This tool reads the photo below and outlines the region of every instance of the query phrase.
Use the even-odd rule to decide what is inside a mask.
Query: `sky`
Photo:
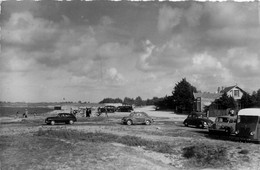
[[[1,5],[0,23],[1,29],[0,80],[0,101],[50,102],[69,101],[77,101],[98,102],[105,98],[121,98],[128,97],[135,98],[139,96],[143,99],[155,97],[162,97],[172,94],[174,86],[184,78],[199,90],[205,92],[216,92],[219,87],[236,85],[250,93],[260,88],[260,32],[259,13],[260,5],[256,2],[245,2],[241,3],[231,2],[142,2],[121,1],[117,2],[95,1],[91,2],[79,1],[64,2],[60,1],[4,1]]]

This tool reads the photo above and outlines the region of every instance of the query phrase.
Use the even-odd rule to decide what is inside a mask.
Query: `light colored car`
[[[236,121],[236,116],[220,116],[216,118],[214,123],[210,126],[209,127],[209,134],[218,133],[222,133],[220,132],[227,134],[225,135],[229,135],[235,133]]]
[[[131,112],[129,116],[125,117],[122,118],[122,124],[132,125],[133,124],[144,124],[149,125],[155,121],[151,118],[151,117],[146,114],[148,113],[142,112]]]

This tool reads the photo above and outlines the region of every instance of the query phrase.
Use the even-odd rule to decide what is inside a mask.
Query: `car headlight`
[[[255,133],[254,132],[250,132],[250,134],[252,137]]]
[[[205,122],[202,123],[205,125],[207,125],[207,123]]]
[[[235,131],[236,136],[238,133],[239,135],[239,130]]]

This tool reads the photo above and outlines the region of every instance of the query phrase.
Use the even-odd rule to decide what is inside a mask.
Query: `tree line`
[[[101,101],[99,102],[100,104],[107,103],[122,103],[126,105],[144,106],[149,105],[155,105],[155,104],[159,99],[158,97],[154,97],[151,99],[144,100],[139,96],[135,98],[133,98],[125,97],[123,100],[119,98],[114,98],[116,99],[110,98],[105,98]]]
[[[197,93],[198,92],[196,87],[192,86],[186,79],[187,78],[183,78],[181,81],[176,83],[171,95],[166,95],[165,97],[157,98],[159,97],[154,97],[151,99],[144,100],[139,96],[134,99],[134,98],[125,97],[123,100],[119,98],[114,99],[112,98],[106,98],[99,102],[100,103],[121,103],[129,105],[141,106],[150,105],[155,105],[157,109],[162,110],[174,110],[174,111],[179,113],[186,112],[190,112],[194,110],[195,106],[195,101],[193,93]],[[260,107],[260,88],[258,91],[254,91],[251,95],[248,93],[244,92],[240,102],[241,104],[241,108]],[[227,95],[227,93],[223,93],[221,97],[215,100],[211,105],[216,105],[214,106],[218,109],[227,109],[229,108],[234,109],[237,107],[237,103],[234,99],[233,97]],[[203,108],[206,110],[209,108]]]

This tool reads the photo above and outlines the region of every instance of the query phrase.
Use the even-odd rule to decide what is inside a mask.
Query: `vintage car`
[[[236,132],[235,130],[236,137],[240,139],[241,140],[250,141],[258,143],[260,143],[260,109],[258,108],[248,108],[246,109],[241,109],[238,113],[237,121],[236,126]]]
[[[188,115],[186,119],[184,120],[183,124],[186,126],[195,126],[199,128],[204,128],[209,126],[214,122],[212,121],[211,120],[207,118],[205,113],[192,112],[192,113]]]
[[[132,125],[133,124],[144,124],[149,125],[155,121],[151,118],[151,117],[146,114],[148,113],[142,112],[131,112],[129,116],[125,117],[122,118],[122,124]]]
[[[45,119],[45,123],[48,124],[55,125],[57,123],[61,123],[72,124],[77,121],[77,119],[73,114],[69,113],[59,113],[57,116],[53,117],[48,117]]]
[[[104,107],[107,111],[109,113],[114,113],[115,112],[117,108],[116,107],[111,105],[108,105]]]
[[[216,118],[214,123],[210,126],[209,127],[209,134],[213,134],[220,133],[218,134],[222,133],[223,135],[223,133],[227,135],[233,134],[235,132],[236,122],[236,116],[230,116],[226,115],[228,116],[219,116]]]
[[[108,106],[100,107],[98,108],[98,112],[101,113],[107,112],[108,113],[113,113],[118,109],[116,107],[111,105],[106,105]]]
[[[126,106],[118,106],[117,109],[118,112],[129,112],[133,111],[133,107],[129,105],[124,105]]]

